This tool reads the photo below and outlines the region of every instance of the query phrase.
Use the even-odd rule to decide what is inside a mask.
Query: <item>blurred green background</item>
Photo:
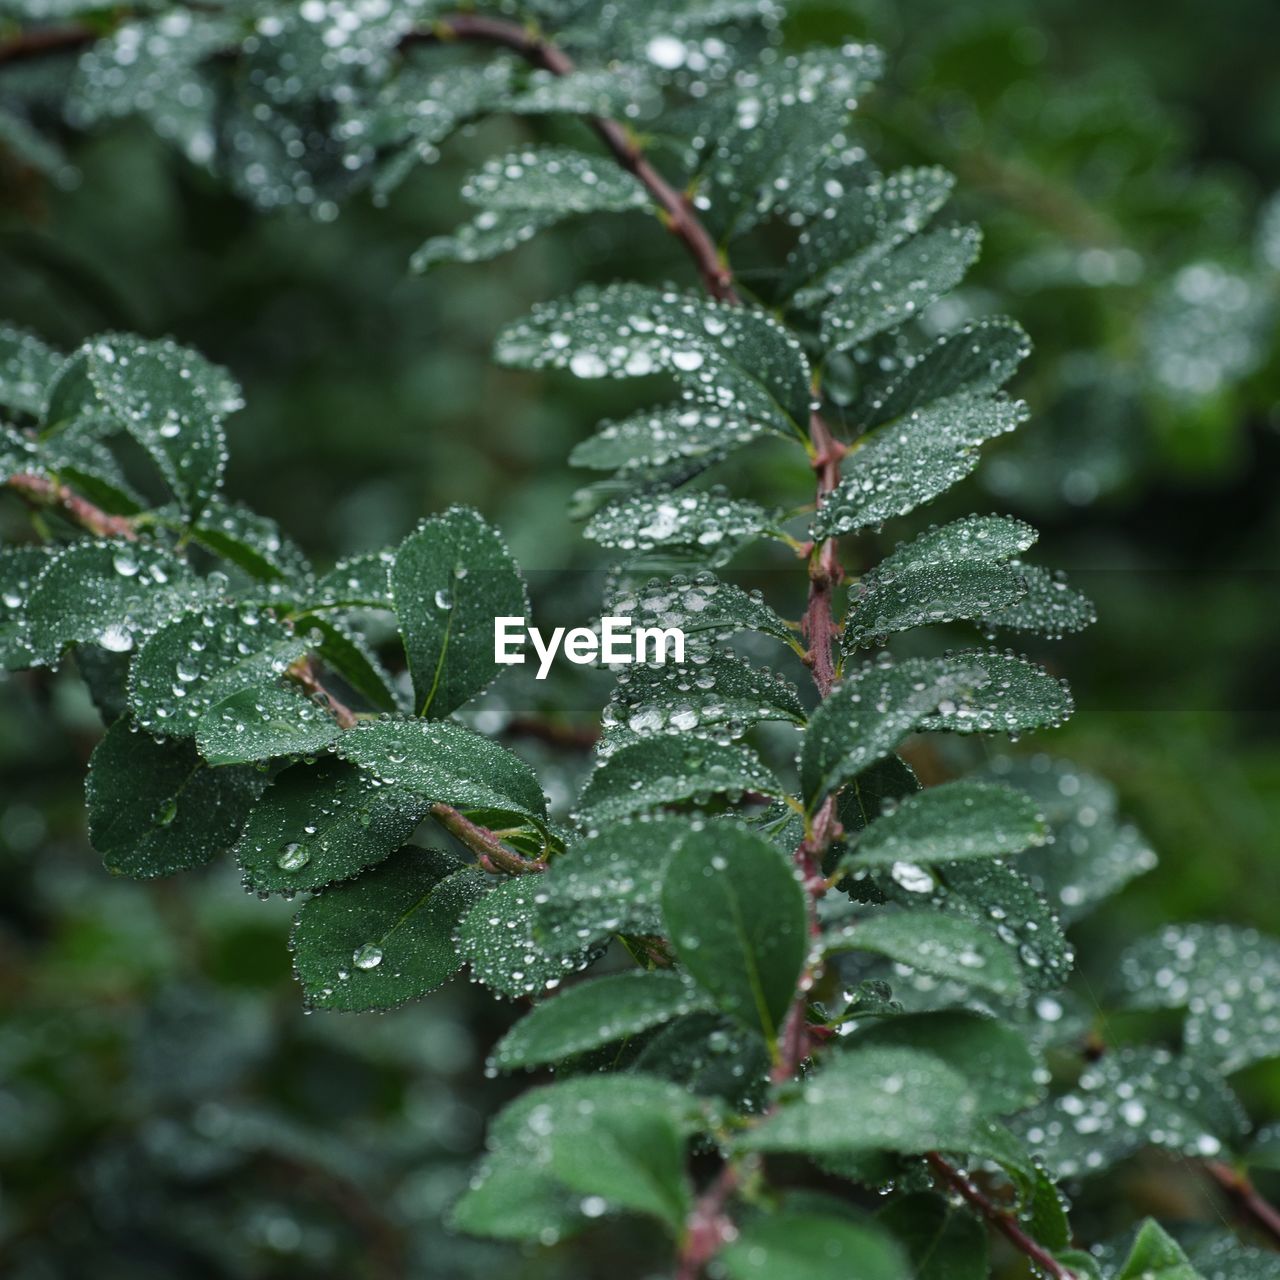
[[[797,45],[867,36],[887,48],[890,77],[860,113],[860,137],[879,165],[939,162],[959,172],[959,211],[984,223],[984,258],[939,323],[990,310],[1015,314],[1037,343],[1017,390],[1032,403],[1033,420],[930,518],[971,509],[1007,510],[1042,528],[1038,560],[1067,569],[1100,606],[1095,629],[1036,653],[1072,680],[1079,712],[1065,728],[1017,747],[1068,757],[1112,780],[1162,862],[1089,922],[1080,941],[1086,978],[1101,980],[1121,943],[1167,919],[1223,919],[1280,931],[1275,865],[1280,824],[1280,608],[1276,608],[1280,541],[1280,74],[1280,8],[1268,0],[1119,5],[1106,0],[836,0],[796,5],[784,37]],[[624,1229],[538,1260],[447,1236],[439,1222],[482,1138],[484,1118],[514,1086],[483,1077],[483,1053],[512,1015],[463,981],[426,1003],[382,1017],[304,1016],[285,945],[289,905],[247,898],[228,864],[151,885],[112,880],[85,842],[81,777],[100,727],[73,675],[0,683],[0,1000],[0,1243],[6,1276],[59,1277],[597,1276],[622,1247],[644,1267],[645,1241]],[[688,268],[652,222],[573,223],[494,263],[410,276],[409,254],[456,222],[460,178],[484,156],[543,127],[501,121],[461,136],[382,208],[358,199],[334,222],[263,216],[228,195],[138,123],[63,140],[70,170],[50,180],[0,148],[0,315],[68,348],[103,328],[171,335],[231,367],[246,389],[247,408],[231,420],[230,493],[279,520],[319,562],[399,540],[424,513],[466,501],[500,524],[549,607],[590,611],[598,562],[565,514],[580,483],[564,461],[570,447],[632,393],[501,371],[487,360],[494,331],[541,298],[613,274],[688,282]],[[1263,1071],[1238,1083],[1260,1113],[1280,1111],[1280,1083]],[[584,719],[598,700],[577,693],[559,714]],[[750,483],[768,495],[779,483],[764,457]],[[0,533],[21,528],[21,508],[3,504]],[[1178,1201],[1166,1169],[1150,1185]],[[547,775],[567,789],[578,762]]]

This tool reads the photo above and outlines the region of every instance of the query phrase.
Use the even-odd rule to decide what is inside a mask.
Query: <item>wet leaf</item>
[[[990,1273],[987,1232],[982,1222],[966,1209],[951,1204],[941,1196],[916,1191],[895,1198],[876,1215],[877,1222],[893,1233],[908,1253],[914,1280],[986,1280]]]
[[[8,325],[0,325],[0,406],[36,417],[42,415],[49,386],[64,357],[31,332]]]
[[[215,765],[264,761],[279,757],[311,755],[320,751],[336,740],[342,730],[332,714],[292,684],[264,683],[240,689],[210,705],[201,715],[195,727],[196,742],[201,755]]]
[[[1034,631],[1056,639],[1092,625],[1097,619],[1096,609],[1091,601],[1080,592],[1069,586],[1064,575],[1052,572],[1042,567],[1013,561],[1010,567],[1018,574],[1027,590],[1017,601],[986,614],[983,622],[990,628]]]
[[[588,522],[584,530],[585,536],[607,547],[628,553],[632,559],[656,551],[665,551],[714,566],[725,564],[746,543],[775,528],[775,521],[764,508],[752,502],[729,498],[714,490],[708,491],[661,491],[650,494],[639,494],[604,507]]]
[[[1117,1274],[1116,1280],[1201,1280],[1201,1273],[1188,1259],[1182,1248],[1151,1218],[1143,1221],[1128,1257]]]
[[[993,732],[1016,734],[1036,729],[1058,727],[1074,712],[1074,703],[1066,684],[1035,663],[1011,653],[976,650],[960,650],[952,654],[950,660],[958,670],[970,671],[976,668],[988,676],[974,694],[923,718],[921,728],[962,733]]]
[[[667,579],[653,577],[642,584],[623,584],[617,588],[607,602],[606,613],[630,617],[636,627],[679,628],[685,632],[688,651],[722,640],[741,630],[757,631],[789,643],[794,633],[763,599],[759,591],[748,592],[737,586],[719,579],[709,571],[703,570],[690,576],[677,575]]]
[[[887,1232],[870,1224],[811,1212],[785,1210],[748,1220],[718,1257],[729,1280],[844,1280],[853,1273],[866,1280],[899,1280],[909,1272],[905,1253]]]

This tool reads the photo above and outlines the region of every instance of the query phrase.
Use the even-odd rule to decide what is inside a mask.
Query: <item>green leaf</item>
[[[987,614],[983,620],[988,627],[1032,631],[1057,639],[1090,626],[1097,620],[1096,609],[1088,598],[1068,585],[1064,575],[1036,566],[1014,561],[1010,566],[1021,578],[1026,588],[1025,594],[1015,602]]]
[[[159,627],[199,601],[203,589],[184,562],[164,547],[154,544],[86,540],[71,544],[51,558],[32,586],[25,606],[28,623],[24,637],[36,665],[52,665],[69,643],[93,643],[112,652],[128,652]]]
[[[569,846],[538,879],[538,925],[552,944],[563,948],[576,939],[602,940],[614,933],[658,934],[662,926],[659,903],[663,876],[668,859],[689,839],[701,839],[699,827],[687,819],[663,817],[633,822],[610,823],[605,830]]]
[[[695,1095],[722,1100],[739,1112],[760,1113],[767,1107],[771,1063],[765,1042],[756,1032],[713,1012],[699,1012],[672,1022],[649,1038],[630,1066],[639,1073],[661,1076],[683,1086]]]
[[[497,356],[501,362],[520,367],[566,369],[580,378],[633,377],[667,372],[684,386],[686,399],[733,411],[774,431],[804,435],[809,413],[809,367],[797,340],[783,327],[762,313],[630,284],[615,284],[602,289],[586,286],[569,299],[542,305],[527,319],[508,327],[497,339]]]
[[[845,1280],[853,1274],[864,1280],[904,1280],[910,1270],[904,1252],[886,1232],[872,1225],[811,1212],[785,1210],[748,1220],[719,1255],[719,1263],[730,1280]]]
[[[891,866],[894,862],[929,863],[1004,856],[1045,842],[1048,833],[1031,798],[1011,788],[982,782],[958,781],[935,786],[904,800],[896,809],[879,817],[861,834],[852,853],[842,861],[849,866]]]
[[[868,426],[873,427],[940,399],[962,392],[977,393],[996,391],[1008,381],[1031,349],[1027,335],[1017,323],[1007,317],[974,321],[938,339],[932,347],[910,360],[871,401]]]
[[[960,393],[913,410],[897,420],[873,431],[851,451],[843,465],[843,478],[818,511],[813,524],[813,537],[823,539],[879,525],[889,518],[905,514],[940,495],[975,469],[979,460],[977,449],[983,442],[1015,429],[1027,416],[1024,404],[997,396]]]
[[[293,685],[265,683],[238,690],[212,704],[203,712],[195,727],[195,737],[200,754],[213,764],[251,763],[279,757],[310,755],[320,751],[338,738],[341,729],[332,714]]]
[[[965,1078],[934,1055],[898,1046],[843,1050],[830,1055],[821,1069],[809,1076],[794,1099],[786,1102],[738,1141],[749,1150],[839,1154],[880,1150],[915,1153],[933,1150],[966,1151],[981,1141],[982,1119],[980,1099]]]
[[[811,813],[830,792],[887,755],[941,705],[960,701],[987,678],[976,664],[969,669],[947,659],[910,659],[896,664],[868,663],[849,674],[812,714],[800,757],[801,786]]]
[[[579,68],[562,75],[538,68],[527,73],[522,90],[503,101],[503,110],[522,115],[559,113],[613,117],[645,115],[656,90],[646,68],[624,64],[614,60],[606,68]]]
[[[1152,1219],[1148,1218],[1142,1223],[1128,1257],[1116,1276],[1116,1280],[1201,1280],[1200,1272],[1191,1264],[1182,1248]]]
[[[501,537],[473,510],[455,506],[443,515],[426,520],[399,547],[391,573],[391,592],[404,640],[419,715],[445,716],[490,684],[501,671],[494,659],[494,619],[503,616],[527,617],[528,607],[523,580]]]
[[[378,710],[390,712],[401,709],[401,702],[408,702],[407,697],[399,697],[395,681],[383,666],[361,632],[338,617],[308,614],[295,617],[294,624],[297,633],[306,637],[312,652],[354,690]]]
[[[681,664],[637,664],[622,672],[603,714],[604,739],[610,752],[641,738],[682,735],[700,738],[731,736],[739,737],[756,723],[767,720],[804,721],[804,709],[794,685],[778,674],[755,667],[728,651],[712,651]]]
[[[620,421],[602,423],[596,434],[575,446],[570,455],[571,464],[590,469],[630,471],[664,466],[685,459],[710,459],[756,440],[766,430],[760,423],[726,410],[695,404],[681,404],[641,412]]]
[[[1128,948],[1121,958],[1117,976],[1117,993],[1124,1006],[1134,1008],[1187,1008],[1182,1045],[1186,1054],[1229,1074],[1255,1062],[1280,1056],[1280,942],[1255,930],[1224,925],[1192,924],[1169,926]]]
[[[652,578],[643,583],[624,584],[613,592],[607,603],[606,613],[630,617],[636,627],[677,627],[685,632],[687,649],[726,639],[735,632],[752,629],[791,644],[794,632],[764,601],[759,590],[748,592],[737,586],[719,579],[709,571],[701,570],[691,576],[679,575],[666,579]]]
[[[527,876],[506,880],[476,903],[461,920],[457,935],[459,951],[471,969],[474,978],[492,990],[514,999],[553,990],[565,977],[586,967],[599,952],[583,939],[565,941],[540,929],[538,906],[542,885],[527,882]]]
[[[909,910],[868,917],[824,936],[823,945],[827,953],[852,950],[875,952],[921,972],[946,978],[1014,1000],[1026,993],[1016,953],[991,930],[968,919],[924,910]]]
[[[535,774],[517,756],[490,740],[451,722],[428,722],[415,719],[382,719],[361,723],[342,735],[336,748],[339,756],[370,772],[385,785],[401,787],[434,803],[440,802],[465,810],[487,810],[526,818],[541,829],[546,823],[546,800]]]
[[[172,737],[192,737],[206,712],[224,699],[247,690],[258,692],[260,687],[279,676],[305,652],[305,642],[273,616],[254,605],[227,603],[189,612],[159,629],[142,645],[132,663],[129,684],[129,708],[139,724],[150,731]],[[228,739],[216,717],[205,732],[216,732],[225,746]],[[253,708],[239,703],[232,711],[246,716]]]
[[[39,543],[0,547],[0,670],[19,670],[31,664],[32,655],[24,640],[24,614],[32,584],[56,552],[54,548]]]
[[[770,1044],[775,1041],[792,1001],[809,946],[805,895],[792,863],[776,846],[746,828],[724,822],[691,837],[670,857],[663,880],[662,907],[665,931],[683,965],[722,1011],[745,1025],[759,1029]]]
[[[450,856],[434,849],[407,848],[352,880],[330,887],[308,901],[297,915],[291,937],[295,971],[311,1006],[349,1011],[391,1008],[421,997],[445,983],[463,964],[452,938],[462,915],[484,892],[484,877],[477,869],[462,867]]]
[[[821,316],[823,345],[830,350],[843,351],[921,314],[925,308],[957,286],[979,254],[981,234],[975,226],[953,226],[925,232],[903,243],[873,254],[865,254],[828,272],[817,286],[828,299]]]
[[[461,193],[468,202],[486,210],[548,213],[558,217],[576,214],[637,209],[647,206],[651,199],[640,180],[607,156],[561,147],[531,148],[486,160],[481,168],[468,178]]]
[[[579,822],[594,828],[676,803],[689,802],[705,807],[717,795],[738,799],[745,792],[782,795],[781,785],[753,752],[744,746],[665,736],[639,740],[603,759],[587,781],[576,805]]]
[[[297,764],[280,773],[251,814],[235,849],[248,887],[259,892],[309,890],[352,877],[365,867],[382,861],[407,841],[429,812],[430,802],[401,788],[380,786],[350,764],[327,758],[314,765]]]
[[[1241,1143],[1249,1124],[1239,1101],[1214,1070],[1193,1060],[1175,1057],[1163,1049],[1121,1046],[1085,1068],[1074,1090],[1048,1101],[1019,1119],[1019,1130],[1059,1178],[1083,1176],[1100,1172],[1148,1145],[1157,1145],[1187,1156],[1215,1157]]]
[[[243,768],[210,768],[188,743],[159,742],[120,719],[113,724],[90,757],[86,788],[90,840],[110,871],[141,878],[166,875],[205,863],[233,845],[267,779],[256,770]]]
[[[715,490],[703,491],[663,491],[632,496],[602,508],[584,527],[585,536],[602,545],[622,551],[635,558],[660,550],[716,566],[726,563],[745,543],[773,530],[775,521],[764,508],[752,502],[729,498]]]
[[[529,1091],[499,1115],[489,1131],[490,1154],[481,1175],[481,1184],[507,1160],[541,1169],[577,1194],[599,1200],[593,1212],[631,1211],[654,1216],[677,1231],[682,1225],[691,1198],[684,1172],[684,1143],[702,1124],[700,1103],[673,1084],[636,1075],[586,1077]],[[458,1206],[463,1217],[472,1190]]]
[[[417,273],[425,273],[442,263],[472,263],[486,261],[513,250],[559,220],[559,216],[550,211],[491,210],[479,214],[469,222],[461,224],[451,234],[431,237],[411,257],[411,269]]]
[[[967,1011],[957,1009],[901,1015],[872,1022],[860,1027],[844,1042],[852,1048],[893,1046],[932,1053],[968,1080],[987,1114],[1004,1115],[1034,1105],[1044,1094],[1038,1079],[1044,1068],[1021,1034],[998,1019]]]
[[[392,549],[359,555],[343,560],[328,573],[321,576],[307,602],[309,609],[330,608],[355,608],[390,609],[394,607],[389,577],[397,555]]]
[[[973,695],[923,718],[920,728],[963,733],[994,732],[1016,734],[1042,728],[1057,728],[1074,712],[1074,704],[1066,684],[1036,664],[1010,653],[976,650],[958,650],[950,656],[958,670],[970,671],[976,668],[988,676]]]
[[[631,972],[588,980],[534,1007],[495,1047],[492,1060],[497,1067],[504,1070],[559,1062],[572,1056],[646,1031],[704,1006],[706,1001],[680,973],[662,970],[651,972]]]
[[[0,406],[36,417],[42,414],[49,386],[63,359],[61,355],[29,331],[8,325],[0,325]]]
[[[914,773],[907,764],[896,755],[887,755],[862,771],[843,787],[838,799],[837,811],[841,823],[847,834],[856,834],[876,820],[879,815],[920,791],[920,785]]]
[[[1033,546],[1038,535],[1032,526],[1011,517],[971,515],[942,525],[935,525],[908,542],[901,543],[872,570],[876,578],[950,564],[979,563],[995,563],[1009,560]]]
[[[271,582],[293,579],[309,574],[309,565],[301,550],[281,533],[275,522],[254,512],[244,505],[215,498],[209,502],[192,529],[192,538],[215,554],[244,570],[256,579]]]
[[[168,341],[153,342],[127,335],[107,334],[85,345],[65,363],[50,390],[47,419],[54,426],[86,414],[105,414],[147,451],[190,519],[198,517],[220,485],[226,454],[222,424],[227,415],[241,406],[239,390],[224,371],[197,354]]]
[[[892,1232],[908,1252],[913,1280],[987,1280],[990,1273],[987,1232],[981,1221],[965,1209],[950,1204],[942,1196],[919,1192],[896,1196],[876,1216],[877,1222]]]

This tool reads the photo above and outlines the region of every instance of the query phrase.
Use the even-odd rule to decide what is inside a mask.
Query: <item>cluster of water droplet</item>
[[[587,525],[585,534],[602,545],[627,552],[646,553],[660,547],[697,549],[714,563],[728,559],[742,541],[759,533],[770,521],[765,510],[753,503],[729,497],[721,485],[699,492],[661,491],[632,497],[602,509]]]

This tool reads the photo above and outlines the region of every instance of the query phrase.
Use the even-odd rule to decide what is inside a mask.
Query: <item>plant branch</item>
[[[334,716],[341,728],[346,730],[355,726],[358,721],[357,715],[325,687],[321,682],[315,661],[310,655],[300,659],[289,667],[285,674],[299,684],[305,692],[322,702]]]
[[[546,862],[539,859],[530,859],[509,848],[491,831],[474,823],[454,807],[443,803],[437,803],[431,806],[431,814],[446,830],[475,854],[481,866],[490,873],[521,874],[541,872],[546,869]]]
[[[0,42],[0,65],[63,51],[80,49],[100,38],[98,33],[85,26],[74,25],[63,27],[42,28],[23,32]]]
[[[935,1174],[982,1216],[988,1223],[999,1231],[1044,1274],[1056,1280],[1078,1280],[1075,1273],[1066,1267],[1049,1251],[1025,1232],[1014,1214],[998,1206],[962,1173],[936,1152],[926,1154],[926,1159]]]
[[[1280,1248],[1280,1211],[1266,1200],[1256,1189],[1245,1173],[1222,1161],[1205,1160],[1202,1165],[1208,1175],[1230,1199],[1240,1214],[1268,1238],[1273,1247]]]
[[[51,507],[59,509],[69,518],[90,532],[101,537],[116,537],[133,541],[138,537],[134,522],[130,517],[109,514],[65,485],[46,476],[33,473],[17,473],[7,478],[6,485],[34,507]]]

